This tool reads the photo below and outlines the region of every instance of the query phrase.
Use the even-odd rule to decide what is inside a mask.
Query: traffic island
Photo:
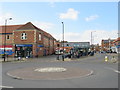
[[[88,76],[93,74],[93,71],[88,69],[84,69],[71,67],[29,67],[27,68],[22,68],[10,71],[7,72],[7,76],[8,75],[15,79],[21,80],[25,79],[30,80],[58,80],[65,79],[78,78]]]

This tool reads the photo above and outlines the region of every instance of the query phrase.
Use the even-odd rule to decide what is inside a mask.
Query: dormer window
[[[22,41],[23,40],[27,39],[27,34],[26,33],[22,33],[21,36]]]

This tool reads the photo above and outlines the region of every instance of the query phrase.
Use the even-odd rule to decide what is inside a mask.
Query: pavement
[[[56,55],[49,55],[49,56],[38,57],[38,58],[21,58],[19,61],[17,58],[8,57],[8,58],[7,57],[5,62],[27,62],[27,61],[31,61],[32,62],[32,61],[34,62],[34,61],[43,61],[44,62],[44,61],[50,61],[50,62],[53,62],[53,61],[63,61],[61,57],[59,60],[57,60],[57,56]],[[72,60],[78,60],[78,58],[73,58],[74,59],[64,58],[64,61],[72,61]],[[3,58],[0,58],[0,63],[4,62],[4,59]],[[82,56],[81,58],[85,58],[89,56]],[[51,58],[51,56],[54,56],[54,58]],[[47,58],[47,59],[46,59]],[[80,59],[80,58],[79,59]]]
[[[8,62],[14,62],[12,63],[17,62],[27,62],[32,61],[30,62],[34,61],[32,62],[37,61],[44,61],[42,62],[47,61],[53,62],[56,61],[62,61],[62,58],[59,59],[61,60],[57,60],[57,56],[56,55],[52,55],[53,56],[56,58],[51,58],[51,55],[48,55],[50,56],[45,56],[37,58],[21,58],[19,61],[18,58],[9,57],[5,59],[7,60],[4,62],[4,60],[3,58],[0,58],[0,63],[2,63],[3,61],[3,63]],[[111,53],[113,54],[106,54],[104,55],[108,57],[108,62],[110,62],[114,63],[118,62],[118,54],[117,54]],[[83,56],[79,58],[75,58],[69,59],[70,58],[65,58],[64,61],[73,61],[77,60],[77,61],[81,59],[93,57],[91,56]],[[48,59],[45,58],[47,57]],[[97,55],[96,53],[95,55]],[[50,57],[50,58],[49,59],[49,57]],[[114,57],[114,58],[113,59],[113,57]]]

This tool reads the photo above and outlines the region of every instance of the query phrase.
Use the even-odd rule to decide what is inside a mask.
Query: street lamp
[[[116,33],[118,34],[118,37],[120,37],[120,33]]]
[[[7,20],[12,20],[12,18],[7,18],[9,19],[5,19],[5,29],[4,36],[5,34],[4,38],[5,36],[4,41],[4,61],[5,63],[6,55],[5,51],[6,43],[6,30]]]
[[[93,36],[92,35],[94,34],[92,33],[97,31],[92,31],[91,32],[91,46],[92,44]]]
[[[63,48],[63,52],[62,59],[64,62],[64,22],[62,22],[62,25],[63,29],[62,27],[63,33],[63,44],[62,42]]]

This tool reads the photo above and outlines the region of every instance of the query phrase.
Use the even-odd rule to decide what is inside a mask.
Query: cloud
[[[54,24],[49,22],[42,22],[36,21],[32,21],[33,24],[43,30],[50,32],[49,30],[51,30],[54,26]]]
[[[65,41],[78,42],[90,42],[91,44],[91,33],[92,31],[96,31],[97,32],[93,32],[92,35],[92,42],[93,44],[97,44],[101,45],[101,40],[104,39],[109,39],[107,38],[116,39],[117,37],[117,35],[118,31],[116,30],[109,31],[105,30],[85,30],[85,31],[76,33],[74,32],[69,32],[65,33]],[[54,37],[58,40],[62,40],[62,34],[53,34]]]
[[[91,21],[96,19],[100,16],[96,15],[91,15],[93,16],[86,17],[85,20],[87,21]]]
[[[79,12],[78,11],[73,9],[74,8],[69,8],[67,12],[65,13],[60,13],[60,14],[59,18],[62,19],[68,19],[77,20]]]
[[[51,8],[55,7],[55,3],[56,2],[53,1],[49,2],[50,7],[53,7]]]
[[[13,18],[14,17],[12,13],[7,13],[3,14],[0,14],[0,25],[4,25],[5,24],[5,20],[9,18]],[[9,21],[9,23],[10,23],[10,22]]]

